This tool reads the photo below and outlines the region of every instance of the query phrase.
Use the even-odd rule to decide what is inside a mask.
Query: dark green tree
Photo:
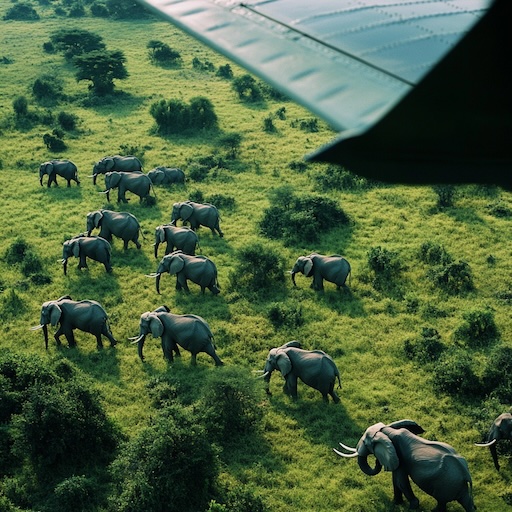
[[[260,87],[254,78],[250,74],[246,74],[241,76],[234,79],[232,83],[232,87],[238,95],[239,99],[243,101],[254,102],[261,100],[263,96]]]
[[[94,94],[101,96],[114,92],[114,79],[126,79],[129,75],[124,65],[126,58],[123,52],[119,50],[110,51],[106,50],[96,50],[75,57],[74,63],[78,69],[76,76],[77,81],[88,80],[92,82],[89,87]]]
[[[165,65],[172,65],[176,63],[181,60],[181,56],[179,52],[173,49],[168,45],[158,40],[150,40],[147,45],[149,58],[154,64]]]
[[[26,2],[19,2],[9,9],[3,17],[4,20],[13,20],[28,21],[39,20],[40,16],[30,3]]]
[[[66,59],[70,60],[79,55],[90,52],[105,49],[105,44],[102,37],[86,30],[74,29],[65,29],[53,33],[50,38],[50,42],[52,43],[55,50],[63,52]]]

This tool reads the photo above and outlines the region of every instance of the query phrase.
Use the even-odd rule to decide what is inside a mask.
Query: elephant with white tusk
[[[351,267],[348,261],[343,257],[339,255],[324,256],[316,253],[313,253],[307,256],[302,256],[297,259],[290,273],[294,287],[296,285],[295,278],[295,274],[299,272],[308,277],[313,277],[311,288],[318,291],[322,291],[324,287],[323,283],[324,279],[335,284],[338,290],[342,287],[346,287],[345,283],[351,272]]]
[[[274,370],[279,370],[285,380],[283,391],[294,399],[297,399],[297,383],[299,379],[309,386],[319,391],[322,395],[324,401],[328,402],[328,395],[330,395],[335,403],[339,403],[340,399],[334,389],[337,378],[339,388],[341,388],[341,381],[338,369],[331,357],[321,350],[308,351],[301,349],[301,344],[295,340],[285,344],[280,347],[271,349],[268,354],[265,364],[263,377],[267,384],[267,394],[271,394],[269,388],[270,378]]]
[[[98,350],[103,348],[101,336],[104,335],[109,339],[111,346],[115,346],[117,342],[110,329],[108,322],[108,316],[104,309],[97,301],[91,300],[73,301],[70,296],[63,296],[56,300],[43,303],[41,310],[40,324],[30,329],[32,330],[43,329],[46,349],[48,349],[48,324],[54,326],[60,324],[58,329],[54,335],[57,345],[61,346],[60,336],[64,335],[68,342],[69,347],[75,347],[76,343],[73,330],[76,329],[93,334],[96,337]]]
[[[474,443],[478,446],[485,447],[489,447],[496,470],[500,470],[498,459],[496,443],[501,440],[512,440],[512,413],[503,413],[495,419],[488,433],[487,438],[485,443]]]
[[[111,246],[109,242],[103,238],[98,236],[91,236],[79,235],[63,242],[63,252],[62,261],[64,273],[66,276],[68,259],[73,256],[79,259],[78,269],[88,268],[86,258],[90,258],[103,264],[108,273],[112,272],[111,259]]]
[[[142,171],[142,164],[138,158],[134,156],[125,156],[116,155],[112,156],[107,156],[98,161],[93,167],[93,184],[96,184],[98,174],[105,174],[112,171],[132,172],[137,171]]]
[[[413,492],[409,478],[421,489],[437,501],[436,511],[446,511],[446,504],[452,501],[458,501],[466,512],[476,511],[472,495],[472,481],[466,459],[456,452],[452,446],[442,442],[426,440],[418,435],[424,432],[423,428],[411,420],[399,420],[388,425],[378,423],[368,428],[360,439],[355,449],[341,443],[340,444],[349,454],[333,449],[337,454],[344,457],[357,457],[359,466],[364,473],[370,476],[378,474],[384,466],[385,471],[392,471],[394,501],[397,505],[403,502],[403,495],[410,502],[410,509],[418,509],[419,501]],[[375,468],[370,467],[367,458],[372,453],[376,458]]]
[[[181,251],[175,251],[164,256],[159,264],[156,272],[148,277],[156,277],[156,290],[160,295],[160,278],[163,273],[167,272],[171,275],[176,275],[176,290],[184,290],[189,293],[189,288],[187,282],[189,280],[197,284],[201,287],[201,293],[204,294],[207,287],[215,296],[220,292],[216,266],[213,261],[206,257],[201,255],[194,256],[186,254]]]
[[[117,201],[118,203],[122,202],[127,203],[128,201],[125,195],[127,190],[140,197],[140,204],[145,199],[149,197],[152,185],[151,181],[146,174],[139,172],[128,172],[112,171],[105,174],[105,193],[109,202],[110,200],[110,190],[118,188],[118,196]]]
[[[155,230],[155,235],[154,254],[156,259],[158,256],[158,250],[160,243],[166,243],[165,254],[169,254],[175,250],[181,250],[182,252],[193,256],[199,243],[198,237],[195,231],[188,227],[177,227],[171,224],[157,226]]]
[[[188,314],[184,315],[172,314],[168,307],[164,305],[151,312],[146,312],[141,315],[139,327],[139,336],[131,338],[133,344],[138,344],[138,354],[141,360],[144,361],[143,350],[145,338],[150,332],[154,338],[161,337],[163,355],[169,362],[173,362],[173,351],[178,358],[180,354],[178,345],[192,353],[191,365],[196,365],[197,354],[203,352],[209,355],[214,360],[216,367],[224,364],[216,353],[213,341],[213,335],[207,322],[199,316]]]
[[[81,185],[78,176],[78,172],[76,164],[69,160],[62,159],[64,160],[53,160],[41,163],[39,173],[40,185],[43,186],[43,179],[44,175],[48,175],[47,188],[51,187],[52,182],[58,187],[57,176],[60,176],[67,181],[67,187],[71,187],[71,180],[75,181],[77,185]]]
[[[126,250],[128,246],[128,242],[132,240],[138,249],[142,248],[138,238],[141,231],[139,222],[133,214],[126,212],[119,212],[103,209],[87,213],[86,221],[87,235],[90,236],[93,229],[100,228],[99,236],[112,243],[112,234],[123,240],[124,249]]]
[[[182,202],[174,203],[171,216],[171,224],[176,225],[176,222],[181,219],[182,221],[190,223],[190,227],[194,230],[197,230],[201,225],[210,228],[212,234],[218,233],[219,237],[223,237],[223,233],[220,227],[220,215],[217,209],[214,205],[207,203],[199,203],[191,201],[186,201]]]
[[[154,185],[162,185],[181,184],[185,184],[185,174],[183,170],[178,168],[171,168],[160,166],[148,171],[147,175],[151,180]]]

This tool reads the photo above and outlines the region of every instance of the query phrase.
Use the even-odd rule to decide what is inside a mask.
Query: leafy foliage
[[[181,61],[181,54],[177,51],[171,48],[169,45],[158,40],[150,40],[147,44],[148,51],[149,57],[152,62],[156,64],[163,65],[174,65],[180,61]]]
[[[21,1],[9,8],[3,17],[3,20],[35,21],[41,18],[30,2]]]
[[[48,101],[56,101],[62,98],[63,88],[62,83],[55,77],[51,75],[44,75],[39,77],[35,80],[32,88],[32,92],[34,96],[39,102]]]
[[[73,28],[74,29],[62,29],[53,33],[50,37],[50,41],[55,49],[64,53],[65,58],[71,61],[74,57],[91,52],[104,50],[106,46],[101,36],[92,32],[86,30]]]
[[[331,165],[324,171],[320,172],[316,171],[312,176],[317,185],[317,188],[322,191],[337,190],[343,190],[347,191],[351,190],[355,191],[360,190],[367,190],[375,186],[376,183],[350,172],[343,167]]]
[[[493,341],[500,335],[494,319],[494,315],[490,309],[485,310],[473,309],[463,313],[464,322],[456,329],[454,334],[457,340],[466,340],[470,346],[475,347],[484,346]]]
[[[478,379],[474,371],[474,364],[470,355],[465,351],[461,349],[454,349],[446,352],[433,368],[433,380],[434,388],[438,391],[461,398],[465,398],[478,396],[481,391]]]
[[[246,74],[242,75],[242,76],[234,78],[232,82],[232,86],[233,90],[237,93],[239,99],[243,101],[252,102],[257,102],[263,100],[263,95],[260,87],[252,75]]]
[[[404,345],[404,352],[409,359],[415,360],[423,364],[431,363],[438,360],[444,352],[445,348],[440,335],[436,329],[427,327],[423,327],[420,334],[416,340],[405,340]]]
[[[419,251],[419,256],[420,260],[426,263],[434,265],[446,265],[451,263],[453,259],[442,245],[431,241],[427,241],[422,244]]]
[[[111,93],[114,89],[114,79],[126,79],[129,75],[124,65],[126,58],[123,52],[119,50],[110,51],[106,50],[93,50],[75,57],[73,62],[78,69],[76,76],[77,81],[88,80],[93,83],[88,87],[96,94],[100,96]]]
[[[290,327],[297,328],[304,324],[304,320],[302,308],[300,304],[294,303],[289,304],[280,302],[270,304],[267,315],[270,321],[275,328],[286,327]]]
[[[434,191],[437,195],[437,202],[436,206],[439,208],[447,208],[453,206],[456,195],[456,189],[454,185],[446,184],[442,184],[440,185],[436,185],[432,187]]]
[[[472,291],[474,287],[471,269],[468,263],[463,261],[452,261],[442,265],[438,265],[432,268],[427,271],[427,277],[434,285],[439,287],[448,293],[453,294],[457,294]]]

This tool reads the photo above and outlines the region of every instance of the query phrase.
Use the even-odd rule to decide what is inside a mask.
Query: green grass
[[[258,438],[231,451],[223,466],[222,480],[249,484],[272,511],[375,512],[407,509],[392,505],[391,474],[366,477],[353,461],[340,459],[332,451],[339,441],[354,445],[369,424],[412,418],[426,429],[425,437],[449,442],[468,460],[474,483],[475,502],[480,511],[507,510],[512,466],[510,451],[501,455],[502,471],[495,472],[489,452],[475,446],[496,415],[507,410],[510,405],[480,398],[467,402],[434,393],[429,370],[404,358],[403,341],[417,335],[423,326],[434,327],[448,345],[455,345],[453,334],[469,309],[491,307],[500,333],[500,344],[511,345],[512,333],[510,303],[497,296],[512,289],[510,218],[490,216],[488,205],[499,200],[511,209],[512,195],[500,190],[458,186],[454,207],[436,210],[437,197],[431,187],[382,186],[366,191],[336,191],[321,193],[336,201],[352,220],[350,226],[335,227],[314,245],[286,246],[277,241],[271,243],[291,268],[297,256],[312,252],[344,254],[352,265],[350,293],[338,293],[330,283],[320,295],[309,288],[310,280],[298,274],[296,289],[288,278],[285,291],[256,297],[229,289],[229,275],[236,267],[236,251],[261,239],[257,229],[272,190],[288,183],[297,194],[316,193],[312,174],[325,169],[320,164],[300,173],[287,166],[334,137],[322,121],[317,134],[290,127],[291,120],[314,117],[295,103],[268,101],[255,105],[240,104],[228,81],[191,68],[194,56],[221,66],[228,61],[166,23],[155,19],[126,22],[87,17],[79,20],[57,17],[50,7],[36,6],[43,19],[38,22],[3,21],[1,52],[14,62],[0,65],[0,176],[3,222],[0,232],[0,253],[2,257],[16,238],[21,236],[40,257],[52,283],[37,286],[22,274],[20,267],[0,260],[0,312],[4,312],[2,347],[45,356],[42,334],[28,329],[38,324],[41,303],[69,293],[76,300],[88,298],[100,301],[109,313],[113,332],[120,344],[97,353],[93,336],[77,332],[78,349],[59,351],[51,344],[46,358],[67,357],[93,378],[108,413],[131,437],[156,414],[149,404],[147,384],[153,377],[177,371],[183,382],[200,392],[202,373],[220,371],[205,354],[198,355],[198,368],[190,368],[188,352],[170,368],[163,360],[159,340],[148,339],[145,348],[146,364],[142,364],[128,338],[137,334],[139,314],[165,304],[177,312],[203,315],[212,328],[220,357],[229,365],[244,367],[251,379],[253,369],[262,369],[268,349],[299,338],[308,349],[323,349],[334,357],[342,376],[341,405],[324,404],[317,392],[299,384],[299,401],[294,403],[282,394],[279,374],[271,379],[272,398],[262,398],[263,432]],[[95,188],[90,177],[94,162],[108,154],[122,153],[122,146],[135,146],[144,152],[145,170],[161,165],[187,168],[188,159],[216,151],[213,134],[163,138],[153,134],[149,105],[159,99],[185,99],[203,95],[212,100],[222,133],[237,132],[243,135],[239,159],[240,171],[223,170],[204,182],[156,190],[157,206],[140,206],[135,195],[127,205],[106,204],[101,176]],[[155,226],[169,221],[173,202],[184,200],[193,191],[234,197],[236,206],[221,213],[224,238],[215,237],[205,228],[199,230],[201,253],[217,262],[221,292],[220,296],[204,295],[192,283],[190,296],[174,292],[175,277],[162,276],[161,296],[156,294],[154,281],[144,276],[157,270],[152,246]],[[54,29],[76,26],[102,35],[108,48],[124,50],[130,78],[116,83],[117,99],[101,106],[85,107],[88,85],[74,81],[73,69],[60,54],[45,54],[41,47]],[[106,207],[133,213],[141,223],[146,238],[142,250],[122,250],[122,241],[115,239],[113,247],[113,275],[106,275],[101,264],[90,262],[88,271],[76,271],[76,260],[71,260],[65,277],[60,262],[63,240],[84,230],[87,212]],[[19,94],[28,97],[30,111],[45,110],[31,98],[30,88],[39,75],[51,72],[62,78],[68,99],[51,108],[55,115],[62,110],[79,116],[78,129],[64,138],[69,150],[51,155],[42,142],[42,134],[52,130],[37,123],[20,129],[14,123],[12,102]],[[426,277],[428,266],[417,257],[422,243],[429,241],[441,244],[454,259],[470,263],[476,289],[465,295],[448,295],[433,287]],[[376,291],[366,262],[369,249],[380,246],[397,253],[404,267],[392,290]],[[70,158],[77,164],[82,185],[47,189],[38,184],[38,164],[54,157]],[[299,327],[274,328],[267,316],[268,307],[279,300],[301,305],[305,323]],[[145,46],[150,39],[160,39],[181,52],[184,65],[170,70],[152,66]],[[285,105],[286,120],[275,119],[276,134],[263,131],[263,118]],[[433,509],[434,501],[418,490],[422,511]],[[13,290],[23,307],[13,314],[9,308]],[[470,351],[476,362],[485,362],[487,350]],[[0,16],[12,3],[0,0]],[[416,311],[406,307],[410,298],[417,302]],[[246,72],[232,63],[235,77]],[[460,510],[453,502],[447,510]]]

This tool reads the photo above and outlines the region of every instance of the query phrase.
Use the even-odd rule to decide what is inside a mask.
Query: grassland
[[[154,412],[148,403],[147,384],[152,377],[174,372],[188,385],[199,390],[208,372],[222,372],[204,355],[198,357],[198,368],[190,368],[188,352],[171,367],[163,361],[158,340],[147,341],[143,365],[127,338],[137,334],[139,314],[166,303],[174,312],[199,314],[207,320],[215,335],[218,352],[226,364],[247,369],[247,378],[253,378],[252,370],[262,368],[269,349],[293,339],[301,339],[306,349],[322,349],[333,356],[342,374],[341,404],[324,404],[318,393],[300,384],[297,403],[282,394],[278,375],[272,377],[272,398],[262,398],[263,436],[231,452],[223,467],[223,477],[247,484],[274,512],[379,512],[406,509],[392,504],[391,474],[366,477],[353,461],[339,459],[331,450],[341,441],[354,446],[368,425],[411,417],[426,429],[425,437],[451,443],[468,461],[473,478],[475,503],[480,511],[511,510],[511,454],[506,446],[501,449],[502,472],[495,472],[489,453],[472,445],[480,440],[495,416],[508,410],[510,403],[491,396],[467,399],[434,391],[431,368],[405,358],[403,341],[417,337],[423,326],[435,328],[448,346],[460,347],[454,336],[467,311],[491,309],[500,334],[496,344],[511,346],[512,328],[510,301],[512,286],[510,218],[492,215],[488,206],[498,202],[512,209],[512,195],[499,189],[459,186],[453,207],[436,208],[437,196],[433,188],[383,185],[369,189],[320,192],[337,203],[352,220],[349,226],[335,226],[315,244],[289,245],[263,239],[257,227],[274,189],[288,184],[296,194],[318,194],[313,176],[326,170],[322,165],[309,166],[306,172],[292,171],[288,165],[335,136],[321,121],[319,132],[309,133],[292,126],[292,120],[313,118],[311,114],[292,102],[266,100],[255,105],[239,102],[229,81],[191,67],[193,57],[212,62],[217,68],[228,61],[164,22],[155,19],[120,21],[88,17],[76,19],[55,16],[50,7],[37,7],[43,18],[38,22],[2,21],[0,52],[12,62],[0,64],[0,179],[2,219],[0,250],[2,257],[16,238],[21,237],[38,253],[52,282],[36,286],[22,274],[19,266],[0,261],[0,311],[2,315],[1,347],[51,358],[68,358],[93,379],[107,411],[129,437],[148,424]],[[97,159],[133,146],[143,151],[146,171],[161,164],[186,169],[191,158],[217,151],[211,133],[190,137],[154,135],[149,106],[158,99],[189,99],[202,95],[213,101],[221,131],[242,134],[239,171],[221,170],[203,182],[188,182],[185,187],[157,188],[156,206],[139,205],[134,196],[128,205],[105,204],[101,177],[96,187],[88,177]],[[152,247],[154,227],[169,221],[172,205],[198,190],[206,197],[217,193],[235,198],[235,207],[222,212],[223,240],[200,229],[201,252],[217,262],[222,293],[218,296],[202,295],[194,285],[189,296],[174,291],[174,278],[163,276],[161,297],[145,275],[157,269]],[[236,268],[236,253],[256,240],[279,252],[290,269],[297,257],[311,252],[343,254],[353,266],[349,293],[340,293],[327,283],[324,294],[312,291],[306,278],[297,276],[298,288],[287,282],[285,290],[259,296],[229,288],[229,276]],[[59,53],[47,54],[41,48],[55,29],[79,27],[101,35],[108,48],[124,50],[129,79],[117,82],[115,100],[90,106],[87,83],[74,80],[74,70]],[[102,266],[91,262],[89,270],[81,272],[72,267],[64,277],[60,263],[62,241],[85,230],[85,214],[104,207],[129,211],[139,219],[146,237],[141,252],[113,241],[113,274],[106,275]],[[78,350],[59,351],[52,345],[46,354],[42,337],[28,330],[39,322],[40,304],[64,295],[99,300],[109,313],[114,334],[123,343],[98,353],[90,335],[77,333]],[[55,155],[48,151],[41,136],[50,129],[38,123],[20,126],[15,119],[12,103],[19,94],[29,98],[29,111],[45,111],[31,97],[32,83],[43,73],[61,78],[67,98],[49,109],[74,113],[80,120],[77,130],[66,135],[67,151]],[[428,267],[417,255],[425,241],[442,245],[453,258],[467,262],[472,270],[474,290],[464,294],[446,294],[425,278]],[[377,246],[396,253],[404,268],[393,291],[374,288],[368,264],[368,250]],[[69,158],[77,164],[83,185],[48,189],[39,185],[38,164],[52,158]],[[152,65],[147,56],[147,41],[162,40],[181,52],[183,64],[170,70]],[[303,326],[275,328],[268,319],[267,310],[272,303],[300,304],[304,318]],[[468,348],[478,377],[488,361],[492,347]],[[276,133],[264,132],[263,119],[284,105],[287,119],[275,119]],[[418,490],[422,511],[433,509],[434,501]],[[0,0],[0,16],[12,3]],[[13,294],[19,301],[16,311],[10,311]],[[236,77],[245,72],[231,63]],[[447,510],[460,510],[453,502]]]

